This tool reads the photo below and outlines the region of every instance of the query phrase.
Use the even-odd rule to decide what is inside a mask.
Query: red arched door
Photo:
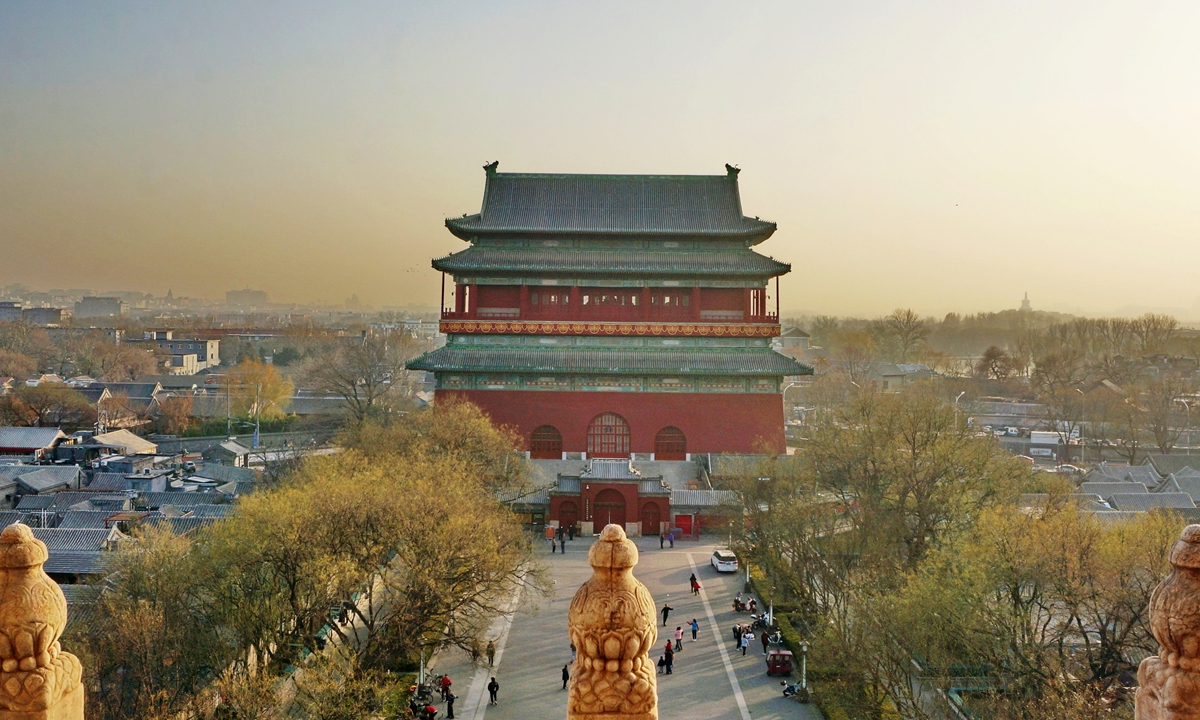
[[[561,433],[554,427],[550,425],[543,425],[536,428],[531,434],[530,447],[530,457],[534,459],[551,459],[558,460],[562,459],[562,440]]]
[[[677,427],[669,426],[662,429],[657,433],[655,443],[655,460],[686,460],[686,437]]]
[[[654,502],[649,502],[643,505],[641,517],[642,528],[641,530],[644,535],[656,535],[660,533],[660,512],[658,504]]]
[[[629,439],[630,433],[628,424],[623,417],[614,413],[604,413],[593,419],[588,428],[587,439],[587,452],[590,457],[609,458],[624,458],[629,456]]]
[[[610,488],[602,490],[595,496],[593,516],[594,521],[599,528],[609,524],[619,524],[624,530],[626,519],[626,508],[624,496],[618,491]]]
[[[575,501],[567,500],[562,502],[559,508],[558,519],[561,527],[567,528],[575,525],[578,520],[578,505]]]

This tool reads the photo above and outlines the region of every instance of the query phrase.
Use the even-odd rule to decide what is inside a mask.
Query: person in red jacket
[[[450,693],[450,688],[452,684],[452,679],[447,675],[443,675],[441,682],[441,694],[444,701]]]

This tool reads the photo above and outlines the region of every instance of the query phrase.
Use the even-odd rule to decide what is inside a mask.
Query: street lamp
[[[1190,455],[1191,437],[1190,405],[1187,400],[1181,398],[1180,401],[1184,404],[1187,414],[1187,447],[1185,450],[1185,454]]]
[[[802,669],[801,688],[805,696],[807,696],[806,664],[808,645],[807,641],[801,639],[800,648],[802,655]]]
[[[1082,425],[1086,418],[1086,395],[1079,387],[1074,389],[1081,395],[1081,402],[1082,406],[1081,411],[1081,417],[1079,425],[1080,457],[1081,462],[1085,462],[1085,455],[1086,445],[1082,430]]]
[[[965,395],[966,391],[961,391],[956,397],[954,401],[955,415],[955,430],[957,431],[958,427],[959,407],[959,402],[961,398]]]

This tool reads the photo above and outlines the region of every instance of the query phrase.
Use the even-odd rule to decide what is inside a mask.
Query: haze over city
[[[1134,315],[1152,309],[1200,319],[1193,271],[1200,259],[1197,173],[1200,67],[1195,49],[1200,7],[1191,3],[1054,2],[986,6],[972,3],[596,3],[272,5],[162,3],[118,8],[77,4],[5,4],[0,16],[0,284],[137,290],[214,298],[239,287],[261,288],[281,301],[339,303],[353,293],[372,306],[435,305],[440,279],[428,261],[464,247],[443,225],[444,218],[479,211],[486,162],[499,160],[501,172],[723,174],[725,162],[739,166],[744,211],[780,224],[760,251],[794,266],[782,280],[783,311],[879,315],[901,306],[932,314],[1014,308],[1027,290],[1038,309]]]

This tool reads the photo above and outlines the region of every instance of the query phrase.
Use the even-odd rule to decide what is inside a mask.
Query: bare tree
[[[315,363],[310,372],[310,378],[319,389],[341,397],[350,415],[358,422],[376,415],[392,404],[410,399],[414,390],[404,363],[424,348],[408,334],[396,333],[379,336],[369,336],[338,347],[328,356]]]

